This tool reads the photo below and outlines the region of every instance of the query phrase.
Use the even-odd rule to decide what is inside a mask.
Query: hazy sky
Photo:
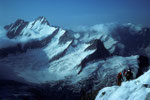
[[[103,23],[113,23],[111,22],[125,23],[132,22],[130,23],[149,25],[150,27],[150,0],[0,0],[0,25],[3,26],[7,24],[9,24],[13,22],[18,18],[23,19],[29,21],[31,21],[35,19],[39,16],[45,16],[52,25],[57,25],[63,27],[72,27],[82,25],[93,25]]]

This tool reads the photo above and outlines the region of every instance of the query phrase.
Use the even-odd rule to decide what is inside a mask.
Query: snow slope
[[[63,28],[51,26],[44,17],[40,17],[35,20],[30,22],[26,22],[22,20],[18,20],[14,23],[5,27],[5,29],[8,31],[0,33],[0,41],[6,40],[4,42],[0,42],[0,79],[3,79],[25,81],[35,83],[43,83],[48,82],[52,83],[61,88],[66,85],[70,84],[72,88],[68,88],[72,91],[72,89],[78,90],[78,93],[80,93],[81,88],[86,88],[87,93],[90,89],[94,90],[101,89],[107,86],[111,86],[116,85],[116,77],[118,72],[131,68],[135,79],[139,70],[139,61],[138,63],[139,54],[144,53],[146,47],[146,52],[150,52],[148,48],[150,42],[148,37],[150,32],[149,29],[144,29],[130,25],[113,26],[111,25],[97,25],[93,27],[87,31],[83,32],[74,32],[63,29]],[[115,86],[111,91],[114,91],[119,87]],[[131,37],[129,40],[124,36]],[[62,85],[59,84],[62,82]]]
[[[21,39],[24,39],[26,36],[26,39],[40,39],[41,40],[54,32],[57,28],[50,26],[47,24],[42,22],[47,19],[43,18],[45,17],[40,17],[42,18],[29,22],[27,26],[20,32],[20,36],[16,38],[23,40]]]
[[[5,26],[5,29],[6,29],[7,26],[8,28],[7,30],[2,29],[4,28],[1,28],[0,37],[0,41],[4,41],[2,42],[0,42],[0,49],[3,48],[15,46],[20,43],[20,44],[24,44],[23,45],[28,42],[35,40],[39,40],[40,41],[53,34],[57,29],[56,27],[50,26],[49,26],[48,22],[45,21],[47,21],[46,18],[42,17],[40,17],[35,20],[30,22],[26,22],[22,20],[18,20],[14,23],[13,23],[10,25]],[[24,24],[25,22],[25,26]]]
[[[98,50],[97,43],[92,41],[98,40],[103,43],[99,44],[104,46],[105,51],[111,54],[115,53],[117,48],[121,45],[126,46],[121,43],[117,39],[113,37],[111,32],[115,28],[112,24],[108,25],[96,25],[84,33],[82,34],[79,32],[70,34],[69,31],[63,29],[58,27],[51,26],[48,22],[45,17],[40,17],[33,21],[27,22],[22,20],[18,20],[14,23],[10,25],[5,26],[5,29],[7,29],[6,33],[4,34],[1,33],[1,36],[6,38],[12,43],[17,46],[7,51],[12,51],[12,49],[17,48],[17,50],[21,50],[21,52],[14,52],[15,54],[8,53],[7,57],[0,60],[2,66],[6,68],[11,68],[12,65],[15,71],[19,76],[24,78],[27,80],[34,82],[44,82],[50,80],[56,80],[63,79],[68,76],[74,76],[76,80],[75,82],[79,82],[83,79],[87,79],[95,73],[98,75],[97,78],[103,80],[105,76],[100,76],[102,70],[108,69],[105,74],[108,74],[109,70],[116,70],[111,73],[115,74],[119,71],[129,66],[134,67],[136,74],[137,73],[138,67],[137,60],[137,56],[122,57],[116,57],[110,56],[106,61],[103,59],[97,59],[96,56],[90,56],[90,55],[94,54],[96,50]],[[124,27],[129,27],[137,32],[141,31],[141,28],[137,28],[133,25],[121,26]],[[7,50],[7,45],[1,45],[0,44],[1,48],[6,48],[6,49],[1,49],[3,55]],[[93,60],[86,62],[84,66],[81,66],[85,59],[89,58],[94,57]],[[99,53],[103,54],[101,46],[99,46]],[[27,50],[22,50],[24,44]],[[18,44],[19,43],[23,44],[21,48]],[[117,66],[123,66],[117,70]],[[41,74],[47,78],[41,78]],[[2,40],[5,38],[1,38],[0,40]],[[81,72],[79,75],[79,70]],[[130,61],[126,59],[132,60]],[[35,74],[31,74],[34,72]],[[40,77],[39,79],[36,78]],[[29,77],[32,76],[34,77]],[[47,77],[50,76],[52,77]],[[99,81],[101,80],[96,80]]]
[[[131,81],[123,82],[121,86],[117,86],[107,87],[99,91],[99,92],[95,100],[150,100],[150,79],[149,74],[150,76],[150,70],[146,72],[143,75],[136,79]]]
[[[41,41],[34,44],[32,46],[36,45],[41,42],[41,44],[43,44],[42,40],[50,36],[51,38],[45,41],[49,41],[45,46],[38,48],[27,48],[27,51],[23,53],[17,52],[14,54],[8,53],[8,56],[3,58],[4,59],[0,59],[0,66],[7,71],[12,71],[14,76],[20,79],[20,77],[30,82],[39,83],[54,80],[61,80],[70,75],[77,75],[77,74],[79,70],[78,66],[85,57],[86,57],[95,51],[96,50],[91,50],[85,51],[85,49],[91,44],[85,43],[81,43],[76,47],[71,46],[73,42],[73,39],[63,41],[64,43],[61,42],[61,38],[65,38],[66,30],[62,29],[63,28],[58,28],[48,25],[47,22],[44,25],[42,21],[46,19],[42,17],[42,18],[36,20],[28,23],[21,31],[21,32],[12,39],[5,37],[9,40],[13,40],[18,42],[16,43],[24,43],[25,45],[29,45],[25,43],[24,42],[24,41],[33,43],[32,42],[32,40],[36,40]],[[21,27],[21,25],[15,26],[17,24],[14,24],[14,27],[12,24],[9,28],[7,34],[15,29],[17,30],[16,26],[17,27]],[[4,78],[8,76],[5,72],[1,74],[5,77]],[[15,34],[16,32],[15,30],[15,32],[10,34]],[[7,78],[10,79],[13,77],[9,78],[11,77]],[[10,51],[12,51],[11,48]],[[21,23],[23,22],[22,20]]]

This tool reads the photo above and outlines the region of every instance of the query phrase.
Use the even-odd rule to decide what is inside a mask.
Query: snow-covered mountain
[[[132,69],[135,78],[138,76],[142,75],[143,72],[149,70],[148,64],[150,53],[149,49],[150,47],[150,41],[149,37],[150,33],[150,28],[143,28],[132,24],[118,25],[97,25],[92,27],[85,31],[79,31],[75,32],[70,30],[66,30],[62,28],[50,25],[48,21],[44,17],[40,17],[35,20],[30,22],[25,21],[20,19],[13,23],[4,27],[5,29],[0,34],[0,41],[2,41],[0,44],[0,79],[5,80],[13,80],[27,83],[29,82],[38,84],[48,82],[51,84],[59,85],[58,90],[68,85],[72,87],[67,90],[72,91],[76,91],[78,94],[82,91],[86,91],[87,93],[91,90],[98,90],[108,86],[116,85],[116,77],[119,72],[129,68]],[[59,83],[63,80],[62,84]]]

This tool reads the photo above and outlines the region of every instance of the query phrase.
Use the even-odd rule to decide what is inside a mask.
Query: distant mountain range
[[[48,82],[53,87],[52,83],[59,86],[56,88],[56,92],[61,87],[70,86],[73,88],[66,88],[70,91],[75,91],[77,94],[84,90],[87,93],[101,89],[108,86],[116,85],[116,77],[119,72],[125,69],[132,69],[135,79],[149,69],[150,47],[150,28],[140,27],[132,24],[116,25],[109,27],[112,25],[104,25],[103,29],[95,30],[81,31],[75,32],[71,30],[66,30],[62,28],[53,26],[42,16],[33,21],[29,22],[20,19],[13,23],[4,27],[6,31],[0,38],[0,41],[6,41],[0,43],[0,79],[5,80],[12,80],[21,82],[26,83],[31,83],[36,84]],[[62,100],[73,100],[74,94],[72,97],[64,99]],[[104,33],[104,28],[108,29]]]

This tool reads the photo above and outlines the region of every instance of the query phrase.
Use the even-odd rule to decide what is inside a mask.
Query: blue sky
[[[122,23],[126,23],[130,22],[136,24],[141,24],[150,26],[150,0],[0,0],[0,26],[5,26],[3,25],[9,24],[13,22],[18,18],[23,19],[29,21],[31,21],[35,19],[39,16],[45,16],[52,25],[57,25],[63,27],[71,27],[83,25],[89,26],[97,24],[106,23],[111,23],[115,22]]]

